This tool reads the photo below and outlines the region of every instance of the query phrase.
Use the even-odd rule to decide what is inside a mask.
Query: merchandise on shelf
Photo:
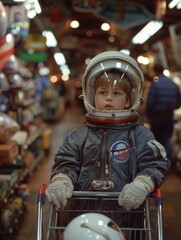
[[[6,114],[4,113],[0,113],[0,143],[5,143],[9,141],[16,131],[17,132],[20,128],[20,127],[18,123],[12,118]]]

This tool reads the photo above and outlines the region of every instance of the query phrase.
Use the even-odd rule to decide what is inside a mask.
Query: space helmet
[[[82,79],[82,95],[85,107],[88,113],[86,116],[87,122],[88,125],[97,126],[119,127],[123,127],[131,124],[135,124],[138,120],[138,109],[142,100],[142,95],[144,79],[143,74],[137,63],[133,58],[126,54],[122,52],[118,51],[105,51],[95,56],[90,62],[84,72]],[[130,102],[131,103],[129,108],[122,110],[101,110],[96,108],[94,103],[95,93],[95,83],[97,79],[104,75],[107,77],[107,81],[110,81],[109,75],[111,71],[115,71],[119,73],[118,79],[113,80],[119,83],[126,79],[130,87],[131,85],[131,90],[129,94]]]
[[[93,240],[97,239],[102,240],[125,240],[125,239],[122,232],[118,226],[113,220],[106,216],[102,214],[98,213],[86,213],[80,215],[72,220],[67,226],[64,232],[64,240],[71,240],[75,239],[88,240]]]

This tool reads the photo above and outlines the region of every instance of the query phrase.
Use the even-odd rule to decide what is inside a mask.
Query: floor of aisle
[[[61,144],[64,138],[70,130],[78,126],[84,122],[84,118],[82,110],[74,106],[66,110],[64,118],[60,122],[53,124],[47,124],[52,130],[52,146],[50,154],[48,158],[43,160],[38,167],[34,173],[29,178],[27,182],[30,190],[30,195],[28,199],[28,207],[27,211],[22,218],[22,220],[19,225],[19,229],[16,235],[11,238],[13,240],[37,240],[37,201],[39,186],[43,183],[48,183],[52,165],[53,163],[53,157],[56,152]],[[181,201],[181,174],[177,174],[172,170],[171,170],[165,182],[162,186],[163,204],[163,218],[164,240],[181,240],[181,209],[180,205]],[[44,214],[43,218],[47,218],[48,216]]]

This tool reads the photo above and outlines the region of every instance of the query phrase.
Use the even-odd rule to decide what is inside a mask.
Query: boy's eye
[[[99,93],[98,94],[102,95],[106,94],[106,91],[105,90],[101,90],[97,92]]]
[[[114,91],[114,95],[118,96],[116,95],[122,95],[123,93],[119,91]]]

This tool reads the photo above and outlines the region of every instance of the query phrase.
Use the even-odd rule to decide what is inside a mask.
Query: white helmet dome
[[[97,239],[102,240],[125,240],[125,239],[121,231],[115,222],[113,221],[108,217],[102,214],[96,213],[85,213],[73,219],[67,226],[64,233],[64,240],[71,240],[75,239],[88,240],[93,240]]]
[[[89,116],[95,117],[96,119],[100,118],[108,119],[113,118],[118,120],[131,118],[137,115],[137,110],[140,105],[142,95],[143,85],[144,79],[143,74],[136,61],[131,57],[121,52],[117,51],[107,51],[99,54],[92,59],[88,65],[83,75],[82,82],[82,93],[85,107],[88,112]],[[100,110],[95,108],[93,98],[94,100],[94,84],[96,79],[102,74],[106,74],[113,70],[115,70],[127,78],[130,83],[132,87],[130,98],[131,104],[130,108],[122,110]]]

